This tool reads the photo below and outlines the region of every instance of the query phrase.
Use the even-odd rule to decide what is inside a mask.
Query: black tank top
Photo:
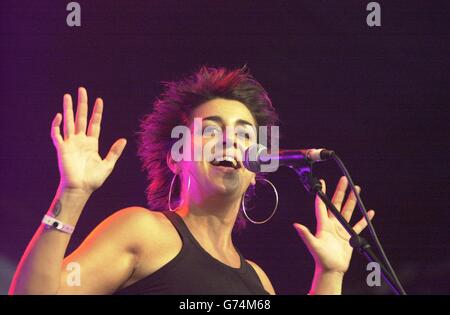
[[[182,247],[177,256],[152,274],[114,293],[118,295],[134,294],[139,295],[154,294],[207,295],[240,295],[244,294],[265,295],[269,294],[264,288],[258,276],[253,268],[244,258],[238,249],[241,264],[239,268],[233,268],[219,261],[204,250],[191,233],[182,218],[176,212],[165,211],[164,214],[172,223],[180,235],[182,242]]]

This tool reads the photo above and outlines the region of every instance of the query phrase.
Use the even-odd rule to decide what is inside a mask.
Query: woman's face
[[[189,194],[190,198],[221,198],[225,197],[240,198],[245,192],[250,184],[255,184],[255,174],[244,168],[242,164],[243,154],[248,147],[256,142],[256,121],[247,107],[239,101],[223,99],[215,99],[197,106],[192,114],[192,123],[189,127],[191,131],[191,140],[192,152],[201,145],[201,158],[196,160],[179,162],[179,166],[183,175],[185,190],[189,176],[190,180]],[[198,118],[197,123],[201,122],[201,133],[194,134],[194,118]]]

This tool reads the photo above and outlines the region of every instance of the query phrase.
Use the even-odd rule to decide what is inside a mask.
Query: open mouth
[[[216,159],[215,159],[209,163],[213,165],[214,166],[219,166],[228,168],[237,169],[241,168],[241,163],[240,163],[233,157],[228,156],[224,156],[224,157]]]

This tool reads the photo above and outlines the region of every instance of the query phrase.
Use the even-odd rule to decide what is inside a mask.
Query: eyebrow
[[[221,124],[224,125],[224,123],[223,119],[219,116],[209,116],[202,119],[203,121],[206,120],[210,120]],[[236,119],[235,125],[248,125],[255,128],[255,126],[251,123],[246,120],[242,119],[238,119],[237,121]]]

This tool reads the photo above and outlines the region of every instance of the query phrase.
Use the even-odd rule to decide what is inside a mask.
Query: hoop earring
[[[170,186],[168,200],[168,207],[171,212],[173,212],[177,210],[178,209],[172,209],[171,206],[171,199],[173,186],[175,179],[179,174],[175,174],[172,179]],[[188,191],[189,193],[190,185],[190,175],[188,178]]]
[[[279,198],[278,197],[278,192],[276,188],[271,181],[268,180],[264,178],[261,179],[263,180],[270,184],[274,191],[276,200],[274,210],[273,210],[271,215],[266,219],[261,221],[255,221],[250,218],[249,217],[246,211],[245,206],[245,201],[244,203],[245,197],[245,193],[244,196],[242,199],[242,210],[245,216],[251,223],[256,224],[263,224],[269,221],[273,216],[276,212],[278,205]]]

